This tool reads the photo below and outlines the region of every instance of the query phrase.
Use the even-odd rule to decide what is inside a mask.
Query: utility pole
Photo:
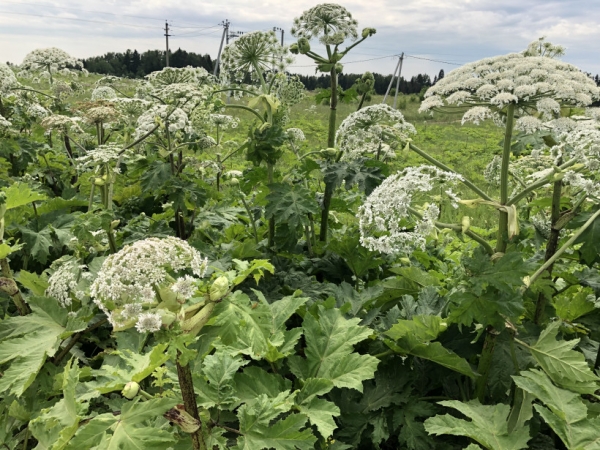
[[[395,77],[397,72],[396,90],[395,94],[393,107],[396,108],[397,98],[398,95],[400,78],[402,67],[404,57],[404,53],[403,51],[399,58],[398,63],[393,73],[389,84],[383,99],[382,102],[384,104],[390,91]]]
[[[283,29],[279,27],[273,27],[273,31],[275,32],[280,31],[281,33],[281,45],[283,48],[284,44],[284,29]]]
[[[221,54],[223,48],[223,44],[226,38],[227,42],[228,45],[229,41],[229,29],[230,23],[227,19],[220,24],[224,27],[221,41],[220,45],[213,75],[216,76],[219,67]]]
[[[393,106],[394,109],[396,109],[398,93],[399,93],[400,75],[401,75],[402,65],[404,57],[404,52],[402,52],[402,53],[399,60],[399,66],[397,78],[396,89]]]
[[[169,26],[167,20],[165,23],[165,27],[166,47],[166,55],[165,53],[166,61],[166,67],[169,67]]]

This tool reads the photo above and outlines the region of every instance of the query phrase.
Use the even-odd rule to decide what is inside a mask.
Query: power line
[[[1,14],[18,15],[35,17],[50,18],[56,20],[67,20],[74,21],[91,23],[108,24],[113,25],[133,27],[150,29],[155,30],[159,29],[157,27],[140,25],[128,24],[117,22],[102,21],[83,19],[74,18],[70,18],[55,16],[34,14],[3,11],[0,11]]]
[[[462,66],[466,63],[458,63],[445,61],[434,59],[427,58],[410,55],[405,55],[405,57],[410,58],[424,60],[442,63],[452,65]]]

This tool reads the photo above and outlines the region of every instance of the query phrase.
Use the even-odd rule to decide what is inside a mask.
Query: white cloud
[[[390,74],[396,65],[394,59],[381,57],[404,52],[409,55],[455,63],[464,63],[485,57],[523,50],[530,41],[544,35],[552,42],[566,46],[568,50],[565,60],[588,72],[600,73],[600,49],[594,44],[600,40],[600,25],[591,18],[600,16],[600,3],[583,0],[506,0],[499,2],[492,0],[406,0],[399,2],[392,0],[349,0],[342,3],[359,22],[359,27],[377,27],[378,33],[345,57],[345,72],[375,71]],[[249,31],[277,26],[285,29],[286,42],[292,41],[289,31],[293,18],[320,2],[313,0],[259,0],[252,2],[245,0],[170,0],[126,0],[92,1],[56,0],[52,2],[41,0],[5,0],[0,3],[0,60],[19,63],[28,52],[39,47],[57,46],[78,57],[94,56],[111,51],[164,49],[164,18],[172,25],[170,47],[216,55],[221,36],[221,28],[201,28],[215,26],[226,18],[232,22],[232,31]],[[423,71],[433,75],[442,68],[447,72],[457,66],[407,57],[403,67],[403,75],[410,76]],[[311,64],[304,58],[298,58],[296,66]],[[304,73],[313,73],[315,69],[298,67]],[[362,63],[353,62],[380,58]]]

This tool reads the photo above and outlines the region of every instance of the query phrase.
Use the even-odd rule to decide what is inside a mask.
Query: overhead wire
[[[26,16],[46,18],[49,18],[57,20],[63,20],[83,22],[90,23],[94,23],[114,25],[130,27],[142,28],[155,30],[160,29],[158,26],[149,26],[130,24],[115,22],[103,21],[84,19],[55,16],[38,14],[24,13],[4,11],[0,10],[0,13],[4,14]]]

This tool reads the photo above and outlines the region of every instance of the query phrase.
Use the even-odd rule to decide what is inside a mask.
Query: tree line
[[[108,75],[131,78],[141,78],[155,71],[158,71],[165,67],[165,52],[160,50],[149,50],[140,54],[137,50],[128,50],[124,53],[110,52],[100,56],[91,57],[83,60],[84,66],[90,72]],[[209,54],[202,55],[192,52],[188,52],[179,48],[178,50],[169,53],[169,65],[172,67],[184,67],[189,66],[198,67],[202,67],[211,73],[214,68],[214,63]]]

